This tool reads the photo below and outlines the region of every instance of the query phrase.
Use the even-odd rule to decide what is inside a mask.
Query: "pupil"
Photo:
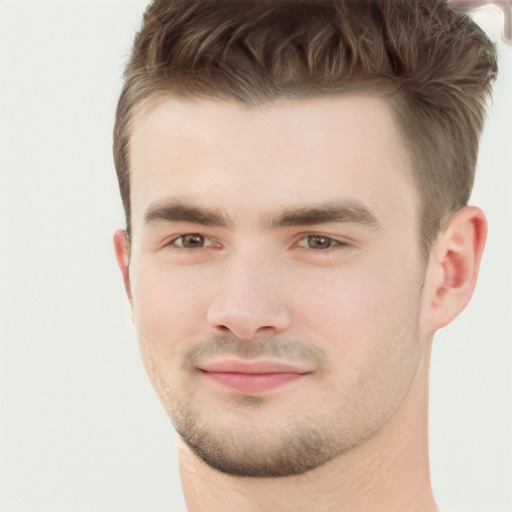
[[[202,246],[203,244],[203,237],[200,235],[187,235],[184,240],[184,246],[189,247],[193,247]]]
[[[330,241],[328,238],[324,237],[316,236],[314,236],[309,238],[309,246],[314,249],[322,249],[329,248],[330,246]]]

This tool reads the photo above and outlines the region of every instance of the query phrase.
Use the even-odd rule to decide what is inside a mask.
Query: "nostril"
[[[276,333],[281,332],[287,328],[289,324],[289,318],[284,309],[276,312],[249,312],[229,311],[213,308],[208,312],[207,319],[208,324],[219,332],[226,333],[228,332],[240,339],[250,340],[264,333]]]

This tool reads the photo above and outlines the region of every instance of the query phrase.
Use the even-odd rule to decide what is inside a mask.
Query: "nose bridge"
[[[214,327],[224,330],[228,330],[241,339],[249,339],[264,331],[282,332],[289,324],[289,317],[280,292],[281,288],[278,283],[279,269],[271,251],[264,251],[257,245],[252,245],[247,247],[238,249],[226,258],[220,285],[213,300],[208,312],[208,322]]]

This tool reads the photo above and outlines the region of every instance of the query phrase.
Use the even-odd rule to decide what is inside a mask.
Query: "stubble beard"
[[[363,370],[347,388],[340,390],[333,398],[331,389],[314,404],[305,403],[295,414],[275,422],[268,412],[268,397],[239,396],[237,405],[251,414],[267,416],[267,421],[230,422],[221,409],[217,415],[208,408],[201,407],[196,400],[185,391],[168,387],[164,388],[161,397],[165,409],[180,437],[199,458],[211,467],[221,472],[242,477],[266,478],[299,475],[323,465],[366,441],[384,426],[398,409],[407,394],[417,370],[420,356],[418,326],[417,321],[401,327],[392,339],[379,345],[386,352],[393,350],[394,356],[388,359],[388,366],[382,370],[382,352],[377,350],[368,355],[368,361]]]
[[[331,441],[333,436],[322,428],[318,429],[312,426],[319,422],[302,418],[277,427],[269,422],[263,432],[254,428],[236,429],[210,420],[198,411],[185,405],[175,402],[170,417],[179,436],[198,457],[211,467],[223,473],[243,477],[267,478],[299,475],[324,464],[339,454],[339,446]],[[264,404],[247,405],[253,409]],[[252,397],[246,397],[246,403],[253,402]]]

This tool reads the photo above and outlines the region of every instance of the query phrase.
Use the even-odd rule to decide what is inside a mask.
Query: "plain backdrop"
[[[123,68],[147,1],[143,0],[36,0],[0,1],[0,512],[184,512],[175,454],[175,434],[151,388],[139,360],[138,349],[112,247],[112,233],[124,223],[111,154],[111,133]],[[501,71],[481,149],[477,181],[472,201],[486,211],[491,226],[480,279],[473,302],[456,321],[436,336],[433,354],[431,388],[431,454],[433,487],[442,512],[512,512],[512,179],[512,48],[500,42],[499,17],[490,10],[474,15],[499,46]]]

